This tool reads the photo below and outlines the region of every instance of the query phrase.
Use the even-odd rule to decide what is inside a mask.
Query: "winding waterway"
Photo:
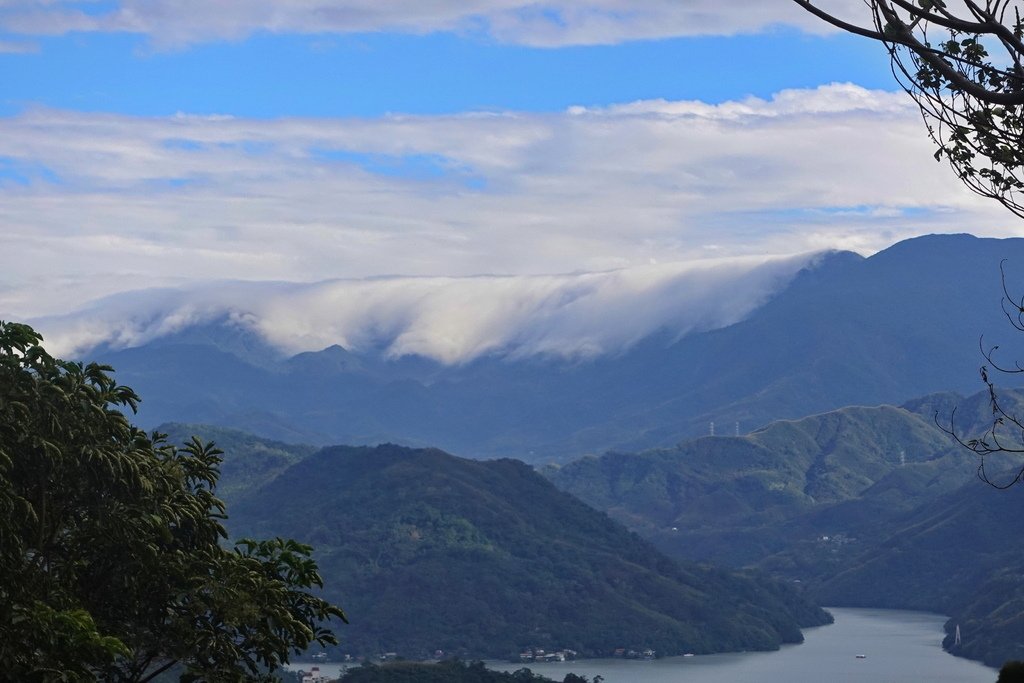
[[[605,683],[732,683],[792,683],[796,681],[827,681],[831,683],[918,683],[922,681],[958,683],[994,683],[998,672],[980,664],[948,655],[941,648],[943,617],[935,614],[892,610],[832,608],[835,624],[805,630],[805,642],[797,646],[787,646],[776,652],[723,654],[691,657],[672,657],[646,661],[602,659],[528,665],[535,672],[560,682],[568,671],[587,676],[602,675]],[[487,663],[492,669],[514,671],[524,665],[493,661]],[[327,663],[318,665],[327,675],[338,675],[339,666]],[[310,663],[295,663],[292,668],[310,669]]]

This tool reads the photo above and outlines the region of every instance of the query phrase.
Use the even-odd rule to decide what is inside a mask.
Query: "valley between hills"
[[[226,450],[221,491],[229,504],[231,530],[238,535],[293,537],[316,546],[331,598],[343,602],[352,619],[337,655],[396,651],[413,658],[428,658],[438,650],[463,656],[507,657],[525,649],[570,649],[584,656],[610,656],[617,648],[652,649],[663,655],[766,649],[801,640],[799,628],[828,622],[815,604],[924,610],[949,614],[950,652],[994,665],[1023,655],[1013,619],[1024,596],[1014,582],[1024,571],[1024,558],[1010,542],[1019,504],[1014,491],[997,491],[974,478],[975,463],[934,424],[935,410],[957,405],[965,427],[984,425],[985,395],[930,395],[902,406],[850,407],[798,420],[775,422],[746,436],[697,437],[674,448],[632,453],[613,452],[535,470],[515,460],[471,461],[436,450],[396,446],[323,448],[288,445],[229,429],[175,423],[160,427],[174,438],[198,433]],[[966,636],[954,647],[951,638],[956,624]],[[1024,407],[1024,396],[1013,392],[1006,399]]]
[[[955,235],[911,239],[866,259],[839,251],[817,260],[740,323],[684,336],[653,335],[618,355],[590,359],[491,355],[457,366],[417,357],[394,358],[336,347],[284,358],[251,331],[225,321],[209,321],[127,349],[103,344],[93,351],[144,396],[139,420],[181,442],[195,433],[225,450],[219,493],[228,503],[232,536],[288,536],[313,545],[326,582],[325,595],[345,606],[353,624],[343,627],[335,655],[431,657],[439,651],[466,657],[512,657],[527,649],[572,650],[583,656],[606,656],[618,650],[655,650],[659,655],[769,649],[802,640],[800,629],[829,621],[819,605],[905,608],[948,614],[948,651],[993,665],[1024,657],[1023,556],[1012,541],[1021,504],[1018,490],[997,491],[975,478],[976,460],[938,426],[955,413],[957,433],[971,439],[991,425],[991,406],[977,379],[979,335],[1009,336],[998,302],[1000,258],[1024,265],[1024,240],[994,240]],[[1024,413],[1021,393],[1000,393],[1008,412]],[[994,458],[988,471],[1014,474],[1019,463]]]

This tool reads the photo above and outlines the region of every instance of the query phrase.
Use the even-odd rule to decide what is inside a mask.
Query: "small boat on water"
[[[856,654],[855,658],[856,657],[858,659],[866,659],[866,654]]]

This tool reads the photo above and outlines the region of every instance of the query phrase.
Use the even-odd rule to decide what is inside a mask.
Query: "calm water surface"
[[[599,673],[607,683],[783,683],[826,681],[830,683],[917,683],[924,681],[959,683],[995,683],[997,671],[980,664],[948,655],[941,648],[945,617],[926,613],[875,609],[831,608],[836,621],[832,625],[805,630],[805,643],[768,653],[743,653],[669,658],[647,661],[604,659],[529,665],[531,670],[560,682],[569,671],[591,678]],[[512,672],[524,665],[488,661],[488,667]],[[318,665],[327,675],[337,675],[340,666],[328,663]],[[309,669],[310,663],[296,663],[292,667]],[[857,654],[867,655],[864,659],[855,658]]]

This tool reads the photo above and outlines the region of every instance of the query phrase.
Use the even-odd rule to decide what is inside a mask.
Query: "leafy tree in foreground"
[[[794,0],[799,6],[840,29],[881,42],[890,54],[894,73],[903,88],[918,103],[929,135],[937,145],[936,160],[945,158],[965,185],[980,195],[996,199],[1018,216],[1024,217],[1024,81],[1024,23],[1020,0],[865,0],[865,17],[847,19],[825,8],[837,4],[832,0]]]
[[[0,321],[0,677],[22,681],[148,681],[176,664],[186,668],[182,680],[236,681],[262,680],[290,656],[313,643],[334,644],[333,632],[321,625],[332,617],[345,618],[341,610],[309,592],[323,585],[309,547],[290,540],[241,540],[231,548],[223,547],[225,508],[214,492],[221,452],[195,439],[179,449],[134,427],[119,409],[135,409],[140,398],[129,388],[115,384],[109,367],[56,360],[40,347],[41,337],[28,326]]]

